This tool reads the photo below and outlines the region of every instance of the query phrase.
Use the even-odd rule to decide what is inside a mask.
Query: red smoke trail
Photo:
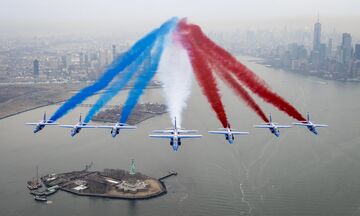
[[[228,121],[224,107],[222,103],[221,99],[217,85],[216,80],[211,69],[199,51],[196,47],[193,40],[189,36],[187,31],[183,28],[184,26],[180,23],[178,27],[179,38],[182,44],[187,51],[194,71],[198,82],[202,89],[203,93],[206,97],[217,116],[224,128],[228,126]]]
[[[293,106],[280,96],[274,92],[269,89],[264,81],[244,65],[237,61],[232,55],[209,39],[202,31],[200,27],[196,25],[186,23],[183,19],[178,25],[182,25],[184,30],[189,31],[192,36],[197,43],[198,46],[202,46],[205,51],[220,63],[237,77],[237,79],[253,92],[262,98],[267,102],[273,105],[290,116],[300,121],[304,121],[305,119]]]
[[[269,122],[268,118],[266,116],[262,110],[259,106],[251,96],[238,82],[230,73],[230,72],[217,62],[212,59],[208,60],[217,73],[221,78],[223,80],[229,85],[230,85],[232,89],[236,92],[238,96],[242,98],[251,109],[265,122]]]

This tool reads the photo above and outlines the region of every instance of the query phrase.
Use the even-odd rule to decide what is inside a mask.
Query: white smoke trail
[[[191,64],[185,49],[175,40],[170,36],[166,47],[163,53],[160,63],[158,71],[160,81],[163,83],[163,90],[166,102],[168,107],[169,115],[173,124],[176,117],[178,127],[181,127],[182,119],[182,111],[186,108],[187,104],[187,99],[189,98],[191,91],[191,86],[193,78],[193,73]]]

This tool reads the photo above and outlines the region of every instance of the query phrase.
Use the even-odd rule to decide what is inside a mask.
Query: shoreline
[[[159,197],[164,195],[167,194],[167,189],[164,182],[163,181],[159,181],[163,188],[163,191],[153,195],[149,195],[141,197],[124,197],[113,195],[102,194],[88,193],[82,193],[76,192],[72,190],[64,188],[61,187],[60,190],[77,196],[91,197],[102,198],[114,199],[123,200],[147,200]]]
[[[52,103],[44,105],[40,105],[35,107],[33,107],[20,111],[14,113],[1,117],[0,116],[0,120],[2,120],[16,115],[30,111],[40,108],[53,105],[61,103],[67,100],[62,100],[60,101],[59,101]]]
[[[292,73],[301,75],[305,77],[315,77],[320,79],[324,81],[332,81],[346,83],[360,83],[360,79],[346,78],[337,79],[335,78],[328,78],[321,75],[317,73],[312,74],[310,71],[304,72],[303,70],[302,72],[292,71],[291,69],[283,67],[277,67],[267,61],[269,60],[268,58],[253,56],[248,56],[248,57],[260,59],[261,60],[250,60],[250,62],[265,66],[265,67],[277,70],[282,70],[289,73]]]
[[[0,120],[2,120],[16,115],[20,114],[37,109],[48,106],[55,105],[61,103],[62,103],[68,100],[69,98],[65,99],[63,99],[55,101],[54,102],[40,105],[31,107],[31,106],[22,110],[18,111],[9,114],[3,115],[5,116],[0,116]],[[144,89],[155,89],[160,88],[162,87],[152,86],[148,86],[148,87]],[[133,87],[127,87],[123,89],[129,90]],[[102,94],[104,92],[102,91],[95,94],[94,95]],[[77,90],[76,92],[78,92]],[[1,102],[0,104],[1,106]],[[14,105],[16,105],[15,103]]]
[[[134,174],[121,169],[110,170],[110,174],[106,174],[106,168],[103,172],[97,171],[89,171],[87,169],[80,171],[74,171],[66,173],[52,174],[51,178],[55,179],[49,179],[50,175],[44,176],[40,178],[46,188],[58,187],[62,191],[78,196],[82,196],[104,198],[124,200],[146,200],[158,197],[167,194],[167,189],[164,180],[172,176],[176,176],[177,172],[173,171],[169,171],[169,173],[159,178],[151,177],[138,172]],[[148,182],[145,190],[142,188],[135,192],[127,192],[117,188],[123,182],[129,181],[129,179],[136,179],[136,181]],[[82,190],[77,190],[76,187],[80,184],[87,187]],[[99,189],[99,185],[105,185],[105,189]],[[133,175],[133,177],[129,176]]]

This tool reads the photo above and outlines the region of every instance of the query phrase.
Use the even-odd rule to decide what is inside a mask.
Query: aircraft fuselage
[[[175,135],[174,134],[173,138],[170,139],[170,144],[175,152],[176,151],[177,151],[179,147],[180,145],[181,147],[181,139],[177,137],[179,136]]]
[[[230,143],[228,144],[233,144],[234,140],[234,135],[230,132],[227,134],[225,134],[225,139]]]
[[[312,125],[308,125],[307,127],[310,131],[316,135],[318,135],[318,133],[316,129],[317,128]]]
[[[177,151],[179,147],[180,145],[181,147],[181,138],[178,137],[178,132],[176,128],[173,133],[172,132],[173,136],[170,140],[170,144],[172,147],[174,151]]]
[[[40,123],[38,124],[37,124],[33,131],[35,133],[36,133],[41,130],[45,127],[45,125],[41,123]]]
[[[81,128],[76,126],[71,130],[71,136],[74,136],[81,131]]]
[[[270,133],[272,133],[277,137],[281,136],[280,135],[280,131],[275,127],[272,127],[268,129],[272,132]]]
[[[120,128],[117,128],[115,127],[111,129],[111,134],[114,139],[119,133],[120,131]]]

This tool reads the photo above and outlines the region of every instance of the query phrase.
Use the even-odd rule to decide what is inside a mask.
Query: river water
[[[237,137],[233,145],[226,143],[223,137],[206,134],[206,130],[217,129],[220,125],[197,85],[193,85],[193,92],[183,118],[183,128],[198,129],[206,136],[199,140],[185,140],[178,152],[172,152],[167,140],[156,140],[147,138],[152,129],[161,129],[170,126],[170,120],[167,114],[153,118],[139,124],[137,131],[122,131],[117,138],[113,139],[109,131],[92,129],[84,130],[72,139],[69,134],[69,130],[56,127],[48,127],[34,136],[30,127],[23,125],[24,122],[39,120],[44,112],[53,113],[58,106],[54,105],[26,112],[0,121],[0,215],[171,215],[360,215],[360,84],[325,81],[263,66],[250,61],[252,58],[240,57],[244,63],[268,82],[271,88],[295,105],[302,113],[311,112],[314,122],[330,124],[329,128],[319,129],[320,135],[316,136],[303,128],[283,129],[280,138],[276,138],[266,130],[252,128],[254,124],[260,123],[260,119],[235,96],[230,89],[221,84],[221,88],[225,106],[233,127],[250,132],[249,136]],[[101,170],[105,168],[119,168],[128,169],[131,159],[135,159],[137,171],[157,178],[172,170],[178,171],[178,176],[165,179],[169,194],[151,200],[133,201],[80,197],[60,191],[49,198],[53,203],[45,204],[35,202],[28,192],[25,182],[35,175],[35,166],[39,165],[40,174],[64,172],[83,169],[86,163],[94,162],[93,170]],[[256,98],[267,113],[272,113],[274,120],[281,123],[292,123],[292,119]],[[76,123],[79,113],[86,113],[87,108],[79,107],[60,120],[61,124]],[[162,102],[161,89],[151,89],[142,97],[141,101]],[[117,104],[123,101],[128,92],[123,92],[110,103]],[[96,96],[85,102],[90,103],[96,100]]]

